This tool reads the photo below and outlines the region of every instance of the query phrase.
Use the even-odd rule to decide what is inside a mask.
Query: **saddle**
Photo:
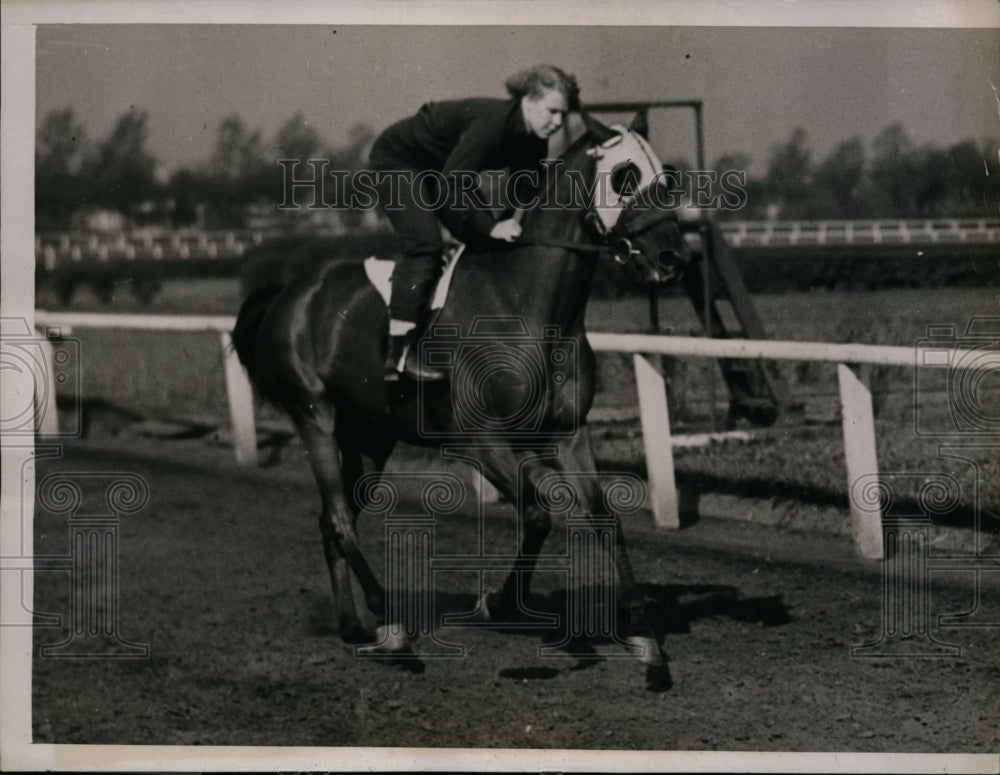
[[[464,252],[465,245],[457,244],[446,249],[443,258],[445,268],[436,286],[429,308],[433,318],[444,307],[451,281],[458,262]],[[390,259],[380,259],[374,255],[364,260],[364,267],[369,280],[383,298],[386,307],[388,307],[391,294],[391,281],[395,262]]]
[[[444,268],[433,293],[423,331],[429,330],[440,314],[444,306],[454,271],[464,251],[464,245],[458,244],[445,249],[443,256]],[[422,369],[413,363],[416,352],[416,344],[423,336],[422,332],[412,341],[407,340],[402,353],[396,353],[393,341],[386,341],[387,351],[392,362],[407,363],[405,368],[397,364],[397,369],[418,380],[431,379],[440,379],[443,374],[439,371]],[[390,304],[392,275],[395,267],[395,261],[382,259],[372,256],[364,261],[366,276],[382,297],[387,309]],[[393,381],[399,377],[395,372],[391,373],[387,364],[386,380]]]

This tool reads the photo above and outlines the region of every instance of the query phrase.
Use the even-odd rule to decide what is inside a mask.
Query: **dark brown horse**
[[[370,641],[353,604],[350,574],[359,580],[368,606],[379,622],[379,649],[406,651],[405,638],[387,636],[386,593],[361,550],[355,527],[368,488],[358,486],[367,467],[380,472],[398,439],[419,445],[459,447],[511,503],[520,505],[521,541],[516,569],[480,602],[480,616],[498,621],[511,614],[526,596],[533,565],[550,530],[553,509],[538,488],[554,474],[574,489],[583,514],[608,514],[585,422],[594,395],[595,359],[585,337],[584,320],[592,274],[602,254],[613,255],[642,279],[655,281],[679,275],[688,258],[673,214],[656,207],[649,186],[656,161],[648,145],[629,129],[609,129],[588,119],[586,132],[566,150],[547,190],[549,206],[526,211],[520,245],[468,246],[455,272],[447,302],[418,354],[452,370],[450,381],[436,383],[384,382],[383,374],[388,320],[386,305],[358,262],[330,262],[283,286],[266,286],[251,293],[242,306],[232,338],[239,356],[259,392],[289,414],[302,438],[321,494],[320,529],[339,614],[341,637],[346,641]],[[625,631],[618,640],[626,642],[652,673],[664,671],[662,656],[645,616],[616,514],[614,556]],[[608,186],[599,202],[581,200],[579,182],[593,183],[601,176]]]

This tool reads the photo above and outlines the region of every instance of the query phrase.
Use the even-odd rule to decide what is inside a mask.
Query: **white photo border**
[[[878,4],[865,0],[842,0],[838,3],[777,0],[730,0],[726,2],[585,1],[459,0],[320,3],[292,0],[277,4],[258,2],[164,2],[145,0],[134,2],[4,2],[2,26],[2,239],[0,298],[4,318],[34,319],[34,214],[35,32],[38,25],[61,23],[100,24],[212,24],[557,25],[571,18],[574,25],[765,26],[800,27],[946,27],[991,28],[1000,26],[1000,6],[993,0],[890,0]],[[6,770],[118,771],[435,770],[578,771],[907,772],[996,770],[997,758],[986,755],[871,754],[815,754],[605,751],[146,746],[33,744],[31,725],[32,629],[28,623],[5,620],[0,632],[0,742]],[[3,514],[0,520],[0,556],[8,556],[26,540],[30,551],[34,483],[29,448],[4,445],[2,459]],[[7,612],[20,610],[19,593],[32,594],[31,572],[3,570],[0,607]],[[29,381],[3,374],[1,402],[33,389]],[[8,583],[16,571],[22,583]]]

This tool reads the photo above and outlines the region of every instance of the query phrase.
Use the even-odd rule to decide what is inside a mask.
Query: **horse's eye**
[[[632,196],[636,194],[640,188],[641,178],[641,174],[637,165],[632,162],[625,162],[615,165],[612,170],[610,182],[613,192],[620,196]]]

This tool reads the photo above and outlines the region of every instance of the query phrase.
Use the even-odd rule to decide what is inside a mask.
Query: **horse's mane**
[[[545,175],[543,180],[539,181],[539,186],[532,192],[538,202],[547,201],[558,201],[557,191],[561,180],[565,178],[568,170],[580,169],[580,159],[586,164],[592,163],[591,159],[585,155],[585,150],[602,138],[604,127],[596,122],[589,120],[584,131],[563,150],[556,158],[558,174],[554,175]],[[538,206],[530,208],[527,212],[531,214],[538,210]]]
[[[583,132],[556,157],[558,161],[565,164],[560,166],[562,170],[569,168],[569,163],[576,160],[584,149],[595,143],[602,142],[614,133],[613,131],[588,115],[584,115],[585,127]],[[549,184],[555,185],[557,181],[553,180]],[[534,193],[543,193],[539,190]]]
[[[583,133],[561,152],[557,158],[564,161],[577,155],[582,147],[587,145],[595,139],[596,135],[594,131],[588,127]]]

